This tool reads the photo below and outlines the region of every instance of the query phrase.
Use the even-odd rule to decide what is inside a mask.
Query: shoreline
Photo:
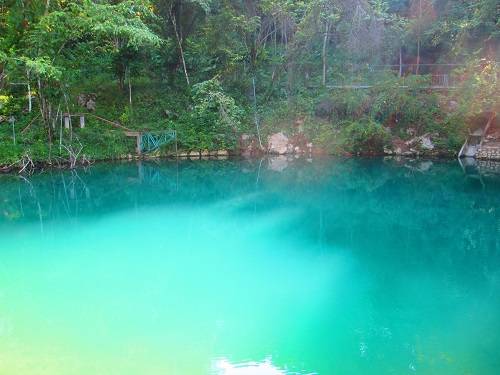
[[[81,162],[77,163],[72,167],[70,162],[58,163],[52,163],[48,161],[33,161],[33,166],[22,172],[23,166],[14,164],[8,165],[4,165],[0,164],[0,174],[29,174],[46,170],[70,170],[85,167],[89,167],[96,164],[114,162],[161,161],[176,161],[180,160],[185,161],[219,161],[239,159],[284,159],[288,161],[300,159],[305,159],[309,160],[320,158],[368,159],[373,158],[415,159],[422,160],[438,160],[449,161],[457,159],[457,153],[427,153],[405,154],[369,153],[347,154],[329,154],[325,153],[303,154],[288,153],[284,154],[268,153],[263,153],[259,155],[244,155],[240,153],[230,152],[226,155],[222,156],[195,156],[184,153],[180,155],[163,155],[146,157],[137,155],[118,158],[95,159],[88,162]],[[500,162],[500,160],[484,160],[487,161]]]

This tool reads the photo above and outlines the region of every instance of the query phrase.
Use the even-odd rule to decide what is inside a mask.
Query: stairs
[[[462,147],[459,153],[459,158],[469,157],[473,158],[495,160],[500,160],[500,129],[495,123],[496,113],[492,112],[487,123],[484,127],[477,129],[471,133]]]
[[[481,133],[479,135],[479,131],[477,131],[471,134],[466,141],[462,147],[459,154],[459,158],[468,157],[470,157],[475,158],[477,155],[480,148],[482,136],[482,129],[480,129]]]

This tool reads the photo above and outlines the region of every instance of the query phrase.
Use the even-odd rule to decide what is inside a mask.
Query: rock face
[[[479,159],[500,160],[500,126],[494,123],[485,136],[478,152],[477,157]]]
[[[429,152],[434,150],[435,146],[431,139],[431,135],[427,133],[421,136],[414,137],[407,141],[405,141],[399,138],[395,138],[392,140],[392,144],[390,148],[385,148],[384,153],[391,155],[410,156],[419,154],[419,151],[427,151]]]
[[[314,147],[312,143],[308,141],[308,140],[302,132],[300,132],[288,138],[283,132],[279,132],[272,135],[268,137],[268,153],[276,155],[294,154],[298,155],[305,154],[312,154],[314,151]]]
[[[391,154],[399,155],[403,155],[412,154],[412,152],[409,147],[407,143],[399,138],[394,138],[392,141],[392,147],[389,149],[384,149],[385,154],[393,155]]]
[[[303,133],[299,133],[292,136],[289,140],[289,146],[293,151],[293,153],[298,154],[311,153],[312,151],[312,143],[309,142]]]
[[[436,147],[435,146],[431,139],[429,134],[426,134],[420,137],[420,145],[423,149],[428,150],[432,150]]]
[[[246,134],[242,134],[239,139],[239,149],[242,156],[249,157],[261,155],[263,150],[261,148],[259,144],[258,139],[254,136]]]
[[[78,104],[83,107],[90,111],[94,111],[96,107],[96,94],[92,93],[88,94],[83,94],[78,95],[77,100]]]
[[[293,148],[290,147],[288,138],[283,132],[279,132],[272,135],[268,137],[268,152],[272,154],[283,155],[292,152]]]

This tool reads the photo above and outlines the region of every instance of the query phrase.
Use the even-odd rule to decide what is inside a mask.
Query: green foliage
[[[458,101],[462,115],[470,117],[479,114],[483,112],[496,111],[500,110],[500,88],[498,80],[498,64],[493,61],[482,60],[478,62],[474,62],[463,68],[457,69],[455,73],[457,77],[465,77],[460,83],[459,88],[454,98]]]
[[[23,62],[28,72],[29,72],[41,78],[48,80],[58,80],[61,78],[62,72],[60,68],[56,67],[48,56],[44,56],[38,57],[32,59],[24,56],[19,60]]]
[[[435,130],[439,137],[435,137],[434,142],[436,146],[442,150],[446,151],[455,152],[460,149],[467,137],[468,133],[468,124],[465,119],[465,118],[460,115],[451,115],[444,120]]]
[[[341,129],[344,146],[344,150],[355,153],[382,153],[384,147],[388,142],[390,138],[390,133],[380,124],[372,120],[367,120],[363,121],[354,121],[347,124]]]
[[[410,128],[414,129],[417,133],[421,133],[435,126],[436,121],[443,115],[439,106],[438,95],[419,88],[419,86],[427,84],[424,77],[417,77],[413,79],[406,79],[404,83],[408,88],[401,88],[401,84],[394,80],[383,85],[377,88],[373,96],[374,100],[371,106],[371,114],[375,119],[391,128],[400,138],[405,138],[407,133],[406,130]]]
[[[251,2],[202,0],[99,0],[31,1],[4,0],[0,9],[0,112],[4,118],[14,114],[18,120],[16,127],[23,128],[37,114],[39,118],[14,148],[6,121],[2,123],[0,163],[20,156],[25,149],[45,159],[55,136],[48,131],[57,112],[80,112],[88,109],[76,102],[80,94],[94,94],[97,99],[96,114],[135,130],[177,128],[181,148],[197,150],[234,147],[241,132],[255,132],[258,122],[263,140],[274,131],[283,131],[291,135],[301,131],[314,143],[332,152],[378,152],[388,127],[394,137],[406,138],[427,132],[440,135],[435,141],[441,149],[457,150],[465,135],[465,119],[499,108],[498,69],[495,52],[500,37],[497,0],[432,1],[380,0],[358,1],[328,0],[260,0]],[[113,129],[89,120],[86,130],[78,130],[78,137],[88,154],[97,159],[132,152],[134,145]],[[431,83],[431,75],[452,71],[445,65],[404,67],[398,79],[400,57],[404,63],[462,63],[451,76],[458,89],[454,91],[432,92],[421,88]],[[33,99],[33,112],[27,113],[27,82]],[[447,104],[451,101],[458,103],[451,114]],[[350,84],[363,89],[346,89]],[[326,110],[319,109],[326,102]]]
[[[354,120],[359,119],[366,116],[370,107],[372,97],[368,91],[364,90],[343,90],[341,91],[336,91],[331,95],[331,100],[334,105],[334,114],[337,121],[349,119]]]
[[[193,104],[192,109],[188,116],[184,115],[179,124],[177,130],[182,146],[188,149],[209,150],[231,148],[235,146],[239,129],[240,129],[244,113],[241,107],[236,104],[234,99],[226,94],[217,78],[209,80],[193,86],[192,95]]]

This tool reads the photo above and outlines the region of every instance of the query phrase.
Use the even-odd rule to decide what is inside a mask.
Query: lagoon
[[[87,374],[115,375],[150,374],[186,375],[399,374],[497,374],[500,367],[500,177],[492,175],[478,180],[467,177],[456,161],[326,158],[311,160],[278,158],[266,159],[105,163],[71,171],[51,170],[26,178],[10,175],[0,176],[0,374],[46,375]]]

